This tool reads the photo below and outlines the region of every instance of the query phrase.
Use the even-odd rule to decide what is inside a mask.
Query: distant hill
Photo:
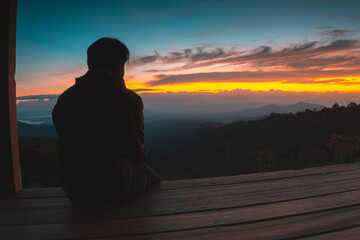
[[[158,120],[151,122],[145,123],[145,145],[147,150],[155,149],[164,148],[164,149],[171,148],[177,145],[185,142],[195,136],[199,136],[207,133],[207,132],[223,125],[222,123],[217,123],[205,121],[204,120],[178,119],[169,118],[165,119]]]
[[[145,130],[145,144],[147,150],[153,149],[166,148],[170,148],[178,144],[180,144],[186,141],[194,135],[199,135],[217,127],[222,126],[222,124],[220,123],[207,122],[202,120],[178,119],[173,119],[169,118],[146,123]],[[45,124],[33,125],[25,123],[18,121],[18,131],[20,136],[30,138],[39,138],[43,139],[50,138],[58,138],[58,136],[54,126]]]
[[[57,99],[55,98],[50,98],[49,100],[39,99],[35,99],[32,101],[22,101],[17,104],[17,114],[18,120],[21,120],[33,123],[42,123],[52,125],[52,118],[51,113]]]
[[[186,142],[173,148],[159,151],[149,151],[148,156],[148,162],[161,174],[169,178],[186,178],[209,177],[240,174],[255,172],[311,167],[321,165],[356,161],[360,161],[360,106],[352,103],[347,107],[340,107],[336,105],[332,108],[324,108],[319,111],[308,110],[304,112],[281,114],[274,114],[259,120],[238,122],[217,128],[201,136],[193,137]]]
[[[223,118],[225,122],[230,122],[242,120],[248,120],[261,118],[272,113],[295,113],[305,111],[306,109],[313,110],[320,110],[324,108],[324,106],[316,104],[311,103],[299,102],[299,103],[288,105],[283,106],[275,104],[269,104],[259,108],[249,109],[241,111],[235,112],[228,112],[223,114]]]
[[[230,124],[213,123],[194,119],[163,119],[146,123],[146,134],[147,162],[156,170],[167,179],[173,179],[207,177],[221,176],[287,169],[292,169],[357,161],[360,161],[360,106],[352,103],[347,107],[341,107],[335,104],[333,108],[324,108],[319,111],[306,110],[302,112],[292,113],[273,113],[262,119],[237,122]],[[55,129],[49,125],[31,125],[19,122],[21,164],[24,178],[24,186],[37,187],[56,186],[58,182],[56,174],[57,148],[58,143],[55,138],[56,134]],[[262,108],[271,111],[280,107],[273,105]]]
[[[263,116],[268,115],[272,113],[295,113],[305,111],[306,109],[313,110],[320,110],[324,108],[324,106],[316,104],[301,102],[298,103],[289,105],[287,105],[283,106],[275,104],[271,104],[263,106],[264,107],[241,111],[241,114],[244,115],[251,117]]]
[[[46,124],[32,125],[19,121],[17,122],[18,126],[18,129],[19,135],[23,137],[38,138],[43,138],[41,139],[50,138],[58,138],[58,136],[54,126]]]
[[[19,147],[21,167],[22,179],[23,184],[24,188],[47,187],[52,187],[60,185],[58,178],[57,162],[58,158],[57,157],[58,143],[57,139],[53,138],[49,139],[34,138],[30,138],[19,136]]]

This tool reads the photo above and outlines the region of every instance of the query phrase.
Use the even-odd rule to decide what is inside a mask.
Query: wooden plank
[[[222,185],[253,182],[287,178],[297,177],[321,174],[326,174],[340,172],[345,172],[360,169],[360,163],[354,163],[348,164],[335,165],[312,168],[298,170],[294,170],[271,172],[242,175],[222,177],[210,178],[197,179],[185,180],[163,181],[159,187],[152,191],[157,191],[177,189],[182,189],[193,188]],[[35,198],[58,197],[64,197],[65,195],[60,188],[34,188],[30,189],[24,189],[19,193],[13,196],[0,197],[0,199],[16,199]]]
[[[210,178],[190,179],[183,180],[165,181],[161,186],[161,190],[167,189],[186,188],[198,187],[203,186],[222,185],[238,183],[243,183],[257,181],[263,181],[273,179],[291,178],[293,177],[318,174],[324,174],[332,172],[347,171],[357,169],[360,167],[360,163],[351,163],[349,164],[344,164],[325,166],[310,168],[294,170],[287,170],[271,172],[257,173],[240,175],[219,177]]]
[[[139,198],[134,200],[134,205],[143,202],[149,202],[156,207],[159,203],[153,202],[157,199],[161,199],[160,203],[163,202],[168,202],[172,199],[176,199],[179,201],[186,200],[194,200],[194,197],[199,198],[203,198],[213,196],[222,196],[235,194],[244,194],[256,192],[263,194],[268,191],[278,190],[304,186],[310,187],[315,185],[355,179],[360,179],[360,170],[345,172],[338,172],[319,175],[306,176],[302,176],[294,178],[269,180],[270,181],[237,184],[220,186],[203,187],[186,189],[182,189],[153,192],[148,192]],[[62,208],[66,208],[70,205],[70,201],[65,197],[60,198],[20,199],[15,201],[11,200],[0,200],[0,211],[6,212],[9,211],[32,210],[51,208],[57,209]]]
[[[341,209],[337,209],[329,211],[313,213],[302,215],[264,221],[246,224],[235,225],[182,231],[157,233],[153,234],[122,237],[122,239],[140,240],[144,239],[151,240],[171,239],[202,240],[211,240],[215,239],[228,240],[239,239],[243,240],[262,239],[300,239],[323,240],[338,239],[347,240],[354,239],[358,240],[360,235],[360,227],[352,227],[360,224],[360,208],[357,206]],[[331,231],[331,233],[321,234]],[[117,238],[108,238],[110,240]],[[351,228],[345,230],[343,228]],[[311,237],[304,237],[306,236],[313,236]]]
[[[325,196],[299,200],[254,206],[211,211],[198,212],[194,213],[158,216],[141,218],[133,218],[117,220],[90,222],[60,223],[55,224],[15,225],[0,226],[0,237],[3,239],[23,239],[25,235],[27,239],[47,239],[54,238],[58,239],[79,238],[95,238],[145,234],[175,231],[193,230],[203,228],[212,228],[229,225],[253,223],[257,221],[272,220],[283,217],[288,217],[297,215],[343,208],[353,206],[360,206],[360,191],[353,191],[334,195],[333,197]]]
[[[189,189],[177,189],[159,193],[165,196],[169,194],[174,195],[174,194],[186,196],[184,195],[189,194],[203,194],[207,196],[216,195],[225,195],[229,193],[233,193],[235,191],[239,193],[262,192],[265,191],[290,188],[302,186],[312,186],[316,184],[325,183],[337,182],[341,181],[348,180],[360,179],[360,169],[356,170],[344,172],[336,172],[324,174],[315,175],[307,176],[299,176],[291,178],[285,179],[273,179],[265,181],[259,181],[244,183],[236,183],[229,185],[225,185],[203,186],[195,188]]]
[[[38,198],[42,198],[61,197],[65,197],[65,193],[62,191],[60,187],[50,187],[48,188],[26,188],[14,195],[0,196],[0,201],[3,200],[12,200],[23,199]]]
[[[312,171],[310,175],[297,175],[290,178],[292,176],[287,176],[284,180],[283,176],[279,178],[274,175],[275,178],[264,179],[264,183],[268,183],[268,187],[272,187],[269,185],[277,185],[285,180],[289,181],[289,187],[291,187],[291,182],[293,179],[297,179],[301,181],[310,177],[314,177],[314,182],[316,177],[323,177],[324,181],[328,176],[338,176],[340,180],[344,179],[339,176],[344,173],[347,177],[353,174],[349,172],[358,172],[360,169],[360,164],[347,164],[345,165],[337,165],[326,167],[326,171],[330,172],[323,172],[325,171],[324,167],[319,168],[314,172]],[[0,197],[0,201],[6,199],[20,199],[37,198],[60,197],[65,197],[65,195],[60,188],[34,188],[32,189],[25,189],[19,193],[13,196]],[[163,181],[159,186],[151,190],[153,192],[169,190],[179,190],[183,189],[187,192],[192,191],[191,189],[188,189],[188,185],[184,184],[184,188],[180,188],[178,184],[176,188],[171,188],[169,185],[173,184],[176,181]],[[204,182],[196,186],[196,192],[203,188],[215,186],[214,187],[226,188],[222,185],[230,185],[231,180],[227,180],[226,183],[222,184],[225,180],[226,177],[221,177],[218,184],[214,184],[214,178],[210,178],[208,184]],[[245,185],[251,187],[255,187],[259,185],[260,180],[256,179],[252,181],[248,179],[245,181],[241,181],[243,177],[249,175],[245,175],[241,176],[235,176],[232,185],[237,184],[244,184],[255,183],[255,186],[249,185]],[[295,170],[298,171],[306,171],[308,174],[307,170]],[[195,183],[193,186],[189,188],[195,188]],[[339,167],[342,167],[342,170],[340,171]],[[283,173],[283,171],[275,173]],[[263,189],[259,189],[260,191]]]
[[[138,199],[133,202],[126,203],[122,205],[74,208],[69,207],[65,208],[57,208],[55,203],[52,203],[51,207],[46,207],[35,209],[29,209],[25,211],[2,211],[0,218],[0,225],[23,224],[57,223],[62,222],[93,221],[97,221],[113,219],[119,219],[139,217],[145,217],[162,215],[190,213],[200,211],[210,211],[218,209],[226,209],[237,208],[289,201],[293,201],[297,199],[307,199],[322,196],[335,197],[336,193],[348,191],[360,190],[360,179],[315,185],[310,187],[306,186],[285,189],[273,190],[265,192],[241,193],[233,192],[232,194],[207,196],[199,195],[195,194],[184,197],[176,195],[165,198],[161,195],[146,199]]]
[[[356,227],[349,228],[338,231],[328,233],[314,236],[304,238],[302,239],[311,240],[329,240],[333,239],[350,240],[359,240],[360,232],[360,226],[356,226]],[[357,222],[359,225],[358,221],[359,217],[355,219],[355,222],[352,218],[351,221],[354,221],[354,226]],[[360,215],[359,213],[358,217]]]
[[[1,53],[0,90],[0,195],[8,195],[16,193],[22,189],[21,173],[19,155],[18,138],[16,112],[16,107],[15,74],[15,58],[16,26],[16,18],[17,0],[6,0],[2,2],[1,15],[3,17],[1,23],[2,42],[1,47]]]

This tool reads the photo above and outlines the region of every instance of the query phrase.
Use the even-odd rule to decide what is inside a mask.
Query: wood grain
[[[8,237],[21,238],[25,232],[29,236],[34,236],[45,239],[54,238],[58,239],[75,238],[105,237],[156,233],[174,231],[179,231],[203,228],[213,228],[219,226],[250,223],[252,222],[268,220],[297,215],[342,208],[351,207],[355,205],[360,206],[360,190],[348,192],[340,193],[333,196],[324,196],[298,200],[276,203],[245,207],[207,211],[197,212],[185,214],[180,214],[135,218],[131,218],[115,220],[108,220],[92,222],[80,221],[72,223],[39,224],[19,225],[12,225],[0,226],[0,236]]]
[[[237,194],[246,194],[260,192],[261,195],[267,191],[279,190],[280,192],[286,189],[298,187],[310,187],[319,184],[330,183],[340,181],[353,180],[360,179],[360,169],[349,172],[337,172],[325,174],[290,178],[285,181],[280,179],[276,179],[267,181],[255,182],[229,185],[219,186],[213,186],[184,189],[179,189],[157,192],[157,191],[147,193],[135,200],[131,204],[125,203],[127,209],[142,203],[145,207],[147,204],[153,207],[159,205],[161,210],[164,203],[171,203],[171,201],[182,201],[183,198],[186,201],[197,201],[205,198],[223,196]],[[70,205],[70,201],[65,197],[39,198],[11,200],[0,200],[0,211],[4,212],[13,211],[44,209],[51,209],[68,208]]]
[[[6,0],[2,2],[1,13],[2,19],[1,23],[2,43],[0,46],[1,51],[0,60],[1,64],[0,79],[0,195],[10,195],[14,194],[22,189],[22,185],[20,165],[18,139],[16,108],[15,72],[16,28],[17,0]]]
[[[147,193],[131,202],[115,205],[73,207],[68,199],[59,193],[59,189],[45,189],[31,190],[20,198],[0,200],[0,239],[97,239],[101,238],[118,239],[262,239],[296,239],[300,238],[321,239],[352,239],[352,234],[358,233],[360,222],[360,171],[359,164],[352,164],[338,166],[261,174],[246,178],[239,176],[219,179],[219,184],[208,178],[209,183],[203,179],[191,184],[185,180],[183,188],[179,183],[172,182],[174,187],[164,186]]]
[[[180,189],[196,188],[203,187],[223,185],[228,185],[232,184],[253,182],[296,177],[341,172],[345,172],[360,169],[360,163],[352,163],[350,164],[334,165],[322,167],[309,168],[305,169],[270,172],[251,174],[231,176],[210,178],[168,181],[164,181],[155,189],[152,191],[158,191]],[[31,189],[24,189],[16,195],[0,196],[0,199],[13,199],[36,198],[59,197],[64,197],[65,195],[60,188],[33,188]]]
[[[356,226],[358,227],[349,228],[324,234],[314,236],[303,238],[305,240],[325,240],[338,239],[345,240],[343,239],[350,240],[359,240],[360,232],[360,226]],[[360,213],[356,219],[356,223],[359,218]],[[349,220],[353,221],[355,220],[351,219]]]

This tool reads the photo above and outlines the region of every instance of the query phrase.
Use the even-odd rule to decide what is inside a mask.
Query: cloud
[[[151,81],[146,83],[150,85],[150,86],[154,86],[168,84],[188,83],[193,82],[262,82],[275,81],[280,78],[285,76],[283,72],[265,72],[259,71],[255,72],[247,71],[241,72],[217,72],[201,73],[187,74],[173,75],[167,76],[159,80]]]
[[[308,84],[339,84],[343,85],[358,84],[353,81],[344,80],[344,77],[359,76],[360,62],[359,56],[360,52],[360,44],[359,40],[353,39],[337,39],[330,41],[313,41],[289,45],[285,47],[278,48],[268,45],[260,46],[246,51],[239,49],[211,48],[199,47],[171,53],[164,55],[156,54],[149,61],[161,61],[165,65],[164,69],[146,69],[144,71],[153,73],[152,80],[145,82],[148,87],[186,83],[207,82],[236,82],[240,83],[273,82]],[[170,68],[166,68],[166,63],[174,63],[182,63],[182,66]],[[205,67],[210,69],[216,67],[217,70],[212,72],[203,72],[200,68]],[[318,78],[331,78],[336,80],[329,80],[317,81],[311,80]],[[193,73],[184,74],[184,70],[189,70]]]
[[[297,44],[293,45],[292,46],[287,48],[283,48],[280,52],[280,53],[287,54],[292,54],[307,50],[313,48],[313,47],[320,42],[317,41],[314,41],[310,42],[301,44]]]
[[[193,61],[197,61],[210,60],[218,58],[226,57],[232,54],[230,53],[232,52],[227,52],[222,48],[216,48],[210,51],[206,51],[203,47],[199,47],[195,49],[197,50],[195,51],[194,51],[191,49],[188,50],[189,59]]]
[[[348,49],[355,46],[358,41],[356,40],[348,40],[345,39],[333,41],[326,45],[319,45],[319,41],[315,41],[307,43],[293,45],[289,47],[276,51],[268,52],[270,51],[260,51],[255,54],[246,55],[233,58],[229,58],[224,60],[218,61],[218,63],[223,62],[234,62],[255,61],[270,60],[282,58],[287,58],[307,56],[311,55],[322,54],[327,52],[343,50]],[[265,48],[269,49],[270,47]]]
[[[334,84],[339,85],[355,85],[353,84],[359,85],[360,83],[360,82],[356,82],[354,78],[354,81],[351,81],[347,79],[335,79],[323,80],[319,80],[305,79],[303,80],[285,80],[281,82],[284,83],[293,83],[310,84],[323,84],[330,85]]]
[[[162,55],[155,51],[154,55],[149,55],[138,58],[132,60],[130,64],[133,66],[139,66],[151,63],[158,61],[165,63],[175,63],[180,61],[184,61],[193,62],[210,60],[222,58],[227,57],[235,53],[234,51],[218,47],[216,48],[211,48],[202,46],[200,47],[192,48],[188,48],[181,51],[177,51],[171,52],[165,55]]]
[[[138,89],[132,89],[133,91],[138,92],[149,92],[157,90],[155,89],[145,88],[142,88]]]
[[[170,76],[172,75],[160,74],[159,74],[157,75],[152,76],[157,80],[160,80]]]
[[[349,49],[354,47],[356,48],[359,46],[356,46],[358,42],[358,40],[352,39],[341,39],[333,41],[329,44],[324,46],[319,47],[318,49],[319,53],[333,51]]]
[[[338,37],[340,37],[348,35],[355,33],[355,31],[349,30],[344,30],[334,29],[336,30],[326,31],[322,32],[317,35],[323,36]]]
[[[131,61],[130,65],[132,66],[136,66],[143,65],[157,61],[160,57],[160,55],[155,51],[154,55],[143,56],[143,57],[135,59],[136,60],[131,60]]]
[[[203,82],[241,82],[245,83],[264,82],[272,82],[288,80],[289,81],[295,81],[300,80],[299,83],[302,83],[303,79],[310,78],[325,78],[336,77],[355,76],[359,74],[359,69],[351,70],[329,70],[325,71],[313,69],[313,70],[282,71],[253,71],[231,72],[217,72],[203,73],[185,74],[173,75],[167,76],[161,79],[145,82],[150,86],[156,86],[163,85],[184,83]]]
[[[34,95],[20,96],[16,97],[16,100],[31,100],[48,99],[56,99],[60,96],[57,94],[50,94],[46,95]]]
[[[332,66],[332,67],[336,66],[340,66],[345,64],[350,65],[350,63],[354,62],[355,61],[359,61],[357,57],[353,56],[335,56],[337,57],[332,57],[324,58],[326,57],[315,58],[297,59],[293,59],[284,64],[292,68],[297,68],[301,69],[306,68],[310,68],[318,67],[323,68]],[[359,64],[360,66],[360,61]]]
[[[217,64],[228,65],[235,65],[248,64],[255,66],[271,66],[273,67],[278,66],[283,67],[288,66],[288,63],[293,61],[297,62],[301,61],[305,61],[310,58],[317,58],[321,57],[325,58],[326,54],[336,53],[338,55],[346,55],[345,51],[351,49],[355,51],[359,51],[359,41],[354,39],[340,39],[325,43],[317,41],[308,42],[300,44],[294,44],[281,49],[274,49],[270,46],[265,45],[246,52],[234,51],[230,54],[228,52],[224,54],[218,53],[217,55],[213,53],[214,54],[207,53],[208,55],[202,59],[204,61],[195,61],[185,62],[183,66],[169,69],[149,69],[145,72],[164,72],[179,71],[204,67],[209,67]],[[180,62],[181,54],[177,55],[176,56],[176,62]],[[191,59],[188,54],[187,59]],[[175,59],[170,57],[167,59]],[[201,54],[201,51],[196,52]],[[182,54],[185,55],[186,51]]]

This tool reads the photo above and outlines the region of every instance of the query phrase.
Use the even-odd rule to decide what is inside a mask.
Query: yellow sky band
[[[129,89],[152,89],[152,92],[156,93],[163,92],[182,92],[180,91],[195,92],[205,91],[212,92],[217,92],[226,90],[229,91],[237,89],[249,89],[253,91],[261,91],[278,90],[294,92],[318,92],[318,93],[331,91],[352,92],[360,92],[360,76],[351,76],[353,77],[330,78],[306,79],[311,81],[313,83],[297,83],[296,81],[288,82],[285,79],[280,81],[272,82],[241,83],[237,82],[207,82],[187,83],[153,86],[148,86],[144,83],[138,82],[128,82],[127,85]]]

